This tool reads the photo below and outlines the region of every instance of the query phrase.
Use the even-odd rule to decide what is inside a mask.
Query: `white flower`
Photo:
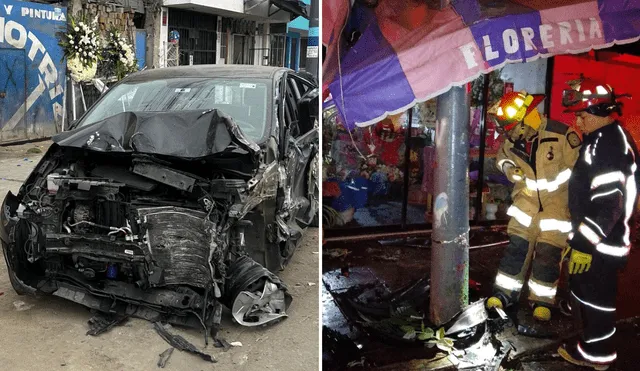
[[[72,45],[75,43],[74,40],[69,40],[69,43]]]
[[[97,70],[97,64],[95,63],[90,67],[84,66],[79,58],[72,58],[67,61],[67,68],[69,71],[73,80],[77,82],[84,81],[88,81],[92,79],[95,75]]]
[[[89,44],[90,41],[88,37],[85,35],[84,37],[83,35],[80,41],[81,44]]]
[[[84,54],[82,55],[87,56],[87,52],[86,51],[82,53]]]
[[[74,31],[78,32],[79,31],[79,27],[76,26],[74,29]]]

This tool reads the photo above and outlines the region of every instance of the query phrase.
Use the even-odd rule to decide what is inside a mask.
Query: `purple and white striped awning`
[[[640,37],[640,0],[523,0],[493,1],[459,0],[444,10],[428,9],[424,0],[381,0],[374,10],[358,4],[350,7],[350,0],[323,0],[323,42],[327,47],[327,55],[323,67],[323,88],[332,95],[343,121],[349,126],[368,126],[391,114],[403,112],[418,102],[426,101],[447,91],[453,86],[460,86],[507,63],[519,63],[559,54],[576,53],[637,41]],[[345,34],[352,35],[352,30],[358,30],[360,35],[356,42],[349,43]]]

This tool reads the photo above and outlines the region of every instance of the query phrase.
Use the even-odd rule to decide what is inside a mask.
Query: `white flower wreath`
[[[66,35],[60,43],[64,50],[64,55],[67,59],[67,68],[73,80],[78,82],[91,80],[95,76],[97,69],[97,64],[101,57],[100,43],[99,36],[93,31],[97,24],[97,16],[89,23],[84,13],[77,18],[70,16]]]
[[[130,73],[137,71],[137,60],[136,60],[132,45],[122,36],[118,30],[112,29],[109,34],[109,37],[105,45],[106,57],[109,63],[108,64],[111,70],[110,72],[115,75],[119,79],[121,79]]]

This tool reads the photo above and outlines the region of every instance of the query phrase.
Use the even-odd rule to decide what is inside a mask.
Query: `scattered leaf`
[[[424,332],[419,332],[417,338],[418,340],[423,341],[427,340],[431,338],[432,337],[428,334]]]
[[[437,343],[436,345],[439,349],[444,351],[448,353],[450,353],[452,350],[452,348],[451,348],[446,345],[442,343]]]
[[[441,340],[439,339],[443,339],[445,335],[445,331],[444,328],[440,328],[436,334],[436,339]]]
[[[432,338],[434,338],[435,334],[433,330],[434,329],[429,328],[425,328],[423,331],[423,333],[427,334],[429,339]]]
[[[399,328],[404,332],[406,333],[411,332],[415,332],[415,328],[414,330],[413,326],[408,325],[399,326],[401,327]]]
[[[403,339],[410,340],[411,340],[415,339],[416,335],[416,334],[415,330],[412,330],[412,332],[408,332],[404,334]]]
[[[448,338],[443,338],[441,342],[449,347],[453,348],[454,344],[454,341],[452,339]]]

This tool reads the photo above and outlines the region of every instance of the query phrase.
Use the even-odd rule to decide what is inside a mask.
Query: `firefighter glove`
[[[592,260],[592,255],[588,254],[572,249],[569,261],[569,274],[580,274],[586,272],[590,269]]]

